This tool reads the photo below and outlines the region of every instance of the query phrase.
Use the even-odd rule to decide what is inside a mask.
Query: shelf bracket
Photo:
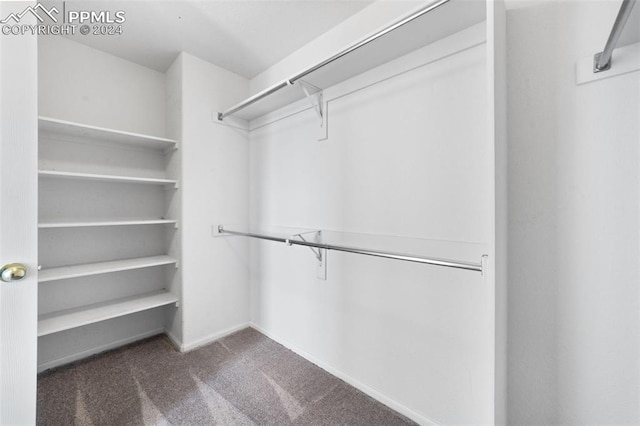
[[[317,115],[320,120],[320,134],[317,140],[327,140],[327,105],[324,101],[323,96],[323,91],[319,88],[303,80],[298,80],[303,91],[307,99],[308,99]]]
[[[327,249],[322,248],[307,247],[312,251],[318,262],[317,267],[317,278],[323,280],[327,280]],[[317,231],[313,231],[315,243],[321,243],[321,230]],[[308,242],[308,240],[304,238],[303,233],[293,235],[304,242]]]
[[[299,80],[300,85],[306,97],[310,102],[317,114],[320,119],[323,120],[323,112],[322,93],[321,89],[303,80]]]

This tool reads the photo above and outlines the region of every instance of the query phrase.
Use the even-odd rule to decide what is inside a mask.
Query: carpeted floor
[[[337,425],[414,425],[411,421],[252,329],[248,328],[199,349],[186,353],[178,353],[162,335],[45,373],[38,377],[38,409],[37,424],[42,425]]]

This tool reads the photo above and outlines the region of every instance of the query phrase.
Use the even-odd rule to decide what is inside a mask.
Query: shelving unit
[[[170,323],[176,311],[167,306],[178,303],[180,297],[179,280],[175,271],[179,264],[179,254],[174,245],[178,224],[175,206],[178,186],[177,169],[169,166],[179,143],[171,139],[109,129],[40,116],[39,198],[40,263],[47,266],[39,272],[39,304],[38,337],[48,336],[40,342],[39,364],[50,367],[92,352],[158,329],[159,325]],[[122,317],[122,319],[89,331],[86,326]],[[122,339],[123,334],[132,333],[130,337]],[[109,327],[120,327],[107,332]]]
[[[177,296],[167,291],[158,291],[145,294],[90,305],[39,316],[38,321],[38,337],[47,335],[127,315],[142,311],[176,303],[179,301]]]

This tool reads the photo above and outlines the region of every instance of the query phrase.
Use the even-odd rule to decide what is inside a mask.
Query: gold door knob
[[[27,275],[27,268],[23,264],[17,263],[12,263],[3,266],[0,270],[0,280],[7,282],[20,280]]]

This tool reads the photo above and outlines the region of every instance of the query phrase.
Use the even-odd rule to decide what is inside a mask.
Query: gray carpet
[[[248,328],[208,345],[187,353],[176,352],[164,336],[158,336],[57,369],[42,373],[38,379],[38,402],[37,425],[331,425],[410,425],[414,423],[254,330]]]

